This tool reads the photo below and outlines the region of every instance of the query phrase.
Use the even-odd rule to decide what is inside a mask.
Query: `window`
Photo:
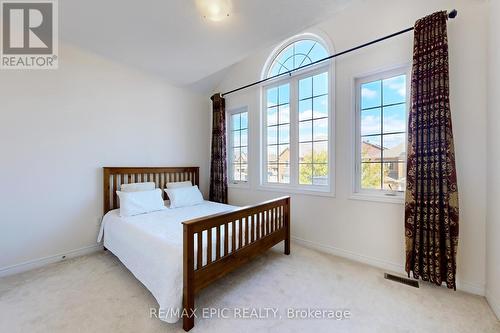
[[[230,170],[229,174],[230,182],[235,184],[240,183],[246,183],[248,180],[248,113],[245,108],[229,112],[228,126],[229,130],[229,153],[228,160],[230,161],[229,166]]]
[[[401,195],[406,186],[406,155],[407,99],[407,67],[374,75],[356,81],[357,99],[357,157],[356,168],[357,192],[374,193],[389,195]]]
[[[286,187],[290,189],[305,190],[313,190],[327,192],[331,192],[330,125],[331,116],[330,105],[330,74],[331,62],[326,62],[299,70],[290,75],[279,77],[263,89],[263,172],[262,181],[263,185]],[[292,42],[285,46],[274,58],[265,76],[272,77],[278,74],[287,72],[328,56],[326,49],[319,40],[307,39],[301,39]]]
[[[328,185],[328,72],[321,73],[321,74],[299,80],[299,183],[303,184],[324,185]]]
[[[324,58],[329,55],[324,46],[317,41],[309,39],[302,39],[289,44],[275,58],[266,77],[270,77],[288,72],[290,70],[298,68],[309,64],[313,62]]]
[[[290,183],[290,84],[287,83],[267,90],[267,181],[270,183]]]

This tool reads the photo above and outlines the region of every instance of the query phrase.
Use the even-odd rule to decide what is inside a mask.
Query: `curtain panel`
[[[225,99],[220,94],[216,94],[211,97],[213,108],[213,112],[212,116],[213,120],[212,129],[211,156],[210,182],[209,191],[209,200],[226,204],[228,201],[227,174],[226,145],[226,131],[225,108]]]
[[[459,231],[459,212],[457,178],[449,97],[449,75],[447,29],[447,13],[443,11],[432,14],[417,21],[415,25],[411,94],[411,105],[408,127],[407,183],[405,209],[406,269],[409,277],[411,271],[414,277],[440,285],[445,282],[448,288],[456,289],[455,277],[456,273],[456,259]]]

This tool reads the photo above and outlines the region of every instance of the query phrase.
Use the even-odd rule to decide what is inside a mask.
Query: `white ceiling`
[[[212,77],[211,81],[216,73],[248,56],[257,49],[272,45],[328,17],[345,6],[351,0],[233,0],[233,13],[229,18],[221,22],[212,22],[202,18],[195,5],[195,0],[83,0],[60,0],[60,33],[62,40],[89,50],[104,57],[153,73],[176,85],[183,86],[189,85],[194,86],[204,78]]]

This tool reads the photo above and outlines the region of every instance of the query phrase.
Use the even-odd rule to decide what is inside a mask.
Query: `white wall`
[[[458,261],[458,278],[459,288],[484,295],[485,279],[486,143],[486,61],[487,3],[483,1],[428,0],[424,1],[371,0],[367,1],[358,1],[330,19],[308,30],[312,32],[320,31],[328,35],[338,52],[410,26],[419,18],[438,10],[458,9],[458,18],[449,22],[451,102],[455,138],[460,197],[461,219]],[[339,58],[336,62],[335,120],[336,198],[292,194],[292,235],[329,251],[396,271],[402,271],[404,263],[404,205],[362,201],[349,199],[352,187],[353,111],[353,77],[377,70],[411,62],[413,40],[409,33]],[[235,204],[246,204],[277,196],[282,194],[258,189],[259,179],[259,132],[260,88],[251,88],[226,97],[227,109],[248,105],[250,115],[250,155],[251,189],[230,189],[230,201]],[[219,87],[220,91],[225,91],[259,79],[262,68],[273,46],[256,53],[234,66]]]
[[[489,55],[488,108],[488,168],[487,177],[488,181],[487,192],[487,202],[488,208],[487,212],[486,267],[486,290],[488,301],[500,320],[500,213],[498,210],[498,205],[500,201],[500,138],[498,134],[500,131],[500,108],[498,104],[498,97],[500,94],[500,0],[491,0],[489,4]]]
[[[163,81],[66,45],[60,49],[60,69],[53,71],[1,71],[0,77],[0,273],[7,267],[33,260],[95,245],[99,219],[102,213],[102,166],[201,166],[202,189],[207,189],[209,147],[207,143],[209,115],[206,111],[208,100],[206,96],[195,95],[169,85]]]

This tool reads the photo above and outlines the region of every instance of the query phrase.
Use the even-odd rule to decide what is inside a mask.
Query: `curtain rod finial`
[[[452,19],[454,19],[458,14],[457,10],[455,9],[451,10],[448,14],[448,17]]]

